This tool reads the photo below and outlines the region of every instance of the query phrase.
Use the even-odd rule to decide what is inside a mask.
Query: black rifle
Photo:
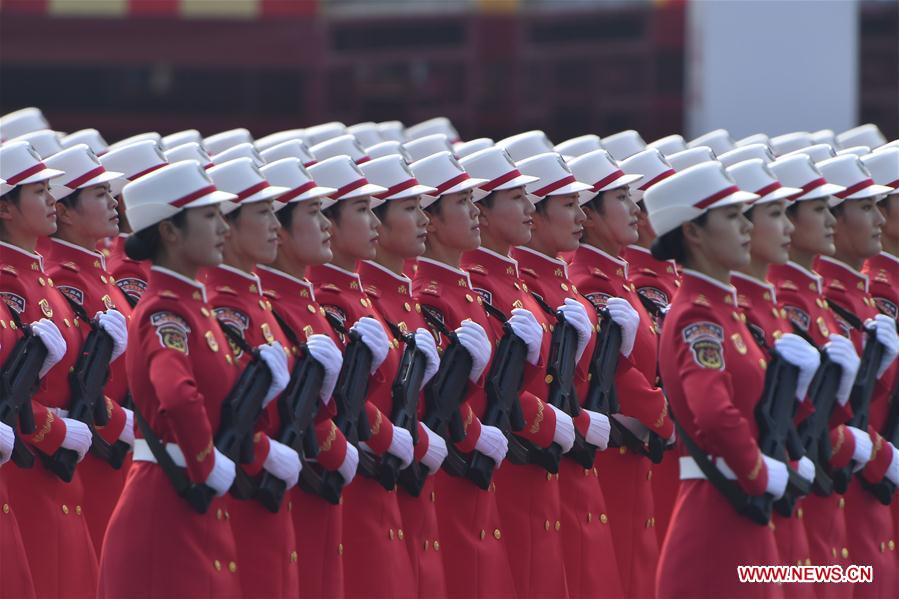
[[[455,332],[448,329],[442,322],[427,311],[423,311],[424,318],[432,327],[450,340],[442,354],[439,370],[425,389],[426,410],[423,422],[432,430],[443,437],[447,442],[448,454],[442,468],[453,476],[461,477],[466,475],[468,464],[466,457],[454,446],[465,438],[465,429],[459,411],[468,390],[468,381],[472,366],[472,356],[459,340]],[[418,463],[400,473],[400,482],[411,495],[418,497],[428,474],[427,467]]]
[[[393,402],[391,418],[394,427],[399,427],[409,431],[415,445],[418,441],[418,419],[417,412],[421,389],[428,358],[417,346],[414,333],[404,333],[393,324],[389,323],[395,337],[403,339],[405,347],[401,362],[392,385],[392,398]],[[400,458],[386,453],[382,458],[379,469],[378,480],[386,490],[395,490],[401,466]]]
[[[281,428],[277,438],[279,442],[295,450],[299,455],[305,469],[305,461],[316,457],[319,451],[314,428],[324,377],[324,368],[308,351],[305,344],[300,341],[296,334],[278,314],[272,312],[285,335],[292,344],[301,348],[304,354],[296,360],[288,385],[278,401]],[[280,508],[286,490],[286,482],[271,473],[263,471],[255,496],[269,511],[276,513]]]
[[[892,392],[889,399],[889,409],[882,433],[882,437],[894,446],[899,446],[899,376],[897,376]],[[882,504],[887,505],[891,503],[897,486],[885,476],[879,483],[870,483],[863,478],[860,479],[864,488],[875,495]],[[899,323],[896,328],[899,329]]]
[[[32,434],[35,428],[31,399],[38,387],[40,370],[47,355],[48,350],[40,338],[32,334],[30,327],[23,326],[16,311],[9,309],[14,323],[22,330],[23,336],[15,345],[0,372],[0,421],[22,434]],[[32,468],[34,461],[34,456],[16,434],[11,460],[20,468]]]
[[[91,330],[84,342],[73,370],[69,377],[71,392],[70,410],[67,417],[85,423],[92,432],[92,445],[99,440],[106,447],[113,449],[102,440],[96,432],[95,425],[107,425],[109,418],[105,403],[104,390],[108,377],[114,343],[110,335],[100,328],[97,322],[90,319],[82,307],[64,295],[80,319],[90,326]],[[76,451],[60,447],[52,456],[41,454],[45,466],[62,480],[69,483],[72,479],[79,459]],[[128,445],[118,441],[124,446],[124,453],[128,452]]]
[[[611,319],[607,310],[603,310],[599,313],[600,327],[589,367],[590,383],[583,405],[584,409],[603,414],[612,422],[612,415],[618,413],[620,409],[615,384],[615,375],[618,363],[622,338],[621,327]],[[576,447],[570,453],[574,459],[586,468],[592,467],[595,459],[596,447],[589,444],[583,449]],[[612,440],[610,432],[610,445]],[[619,437],[618,442],[622,442]]]
[[[372,353],[364,343],[360,334],[355,331],[345,329],[339,321],[329,315],[328,319],[337,332],[350,339],[345,349],[342,367],[332,397],[336,404],[337,412],[334,422],[344,435],[347,441],[357,447],[361,441],[365,441],[370,438],[371,432],[365,410],[366,399],[371,372]],[[319,495],[332,504],[338,504],[345,482],[341,474],[335,471],[324,471],[319,475],[311,473],[302,480],[307,490]],[[374,476],[374,459],[365,450],[359,450],[359,467],[363,474]],[[369,468],[368,474],[363,468]],[[362,465],[369,462],[369,466]]]

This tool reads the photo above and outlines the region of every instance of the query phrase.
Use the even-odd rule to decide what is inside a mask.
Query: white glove
[[[287,387],[290,377],[286,353],[280,342],[276,341],[271,344],[263,344],[258,346],[259,356],[262,361],[266,364],[271,371],[272,379],[269,389],[263,401],[263,407],[267,406],[276,397]]]
[[[852,461],[855,465],[854,471],[861,470],[867,463],[870,459],[873,449],[873,445],[870,436],[867,432],[851,426],[846,426],[846,428],[852,435],[854,439],[854,452],[852,457]]]
[[[570,416],[563,411],[550,404],[545,404],[555,412],[556,418],[556,426],[553,435],[553,442],[557,443],[562,449],[563,453],[566,453],[572,449],[575,438],[575,431],[573,422]]]
[[[884,347],[884,353],[877,371],[877,378],[881,378],[899,354],[899,337],[897,337],[896,326],[896,321],[883,314],[877,314],[873,319],[869,319],[865,324],[865,329],[874,330],[877,341],[881,343]]]
[[[412,463],[414,456],[414,448],[411,434],[405,429],[398,426],[394,426],[392,440],[386,452],[398,458],[401,463],[401,469],[405,469]]]
[[[603,451],[607,449],[610,433],[611,426],[608,418],[605,414],[583,409],[589,417],[590,421],[585,438],[587,442]]]
[[[385,360],[390,347],[390,342],[383,327],[378,320],[371,317],[361,317],[349,330],[357,332],[361,337],[362,341],[372,353],[372,360],[371,373],[375,372]]]
[[[595,330],[588,316],[583,304],[572,298],[565,298],[563,305],[558,307],[557,310],[563,313],[567,321],[571,323],[577,331],[578,337],[578,343],[575,363],[579,362],[588,343]]]
[[[344,460],[336,471],[340,474],[344,481],[344,486],[349,485],[356,475],[359,459],[358,449],[353,445],[348,443]]]
[[[126,351],[128,338],[127,327],[127,322],[123,314],[115,309],[110,308],[103,312],[98,312],[93,316],[97,321],[98,326],[108,334],[112,338],[114,345],[110,362],[114,361]]]
[[[430,476],[435,474],[440,468],[447,456],[448,452],[445,440],[422,423],[421,425],[428,437],[428,449],[420,461],[428,468]]]
[[[0,422],[0,465],[6,463],[11,457],[15,441],[15,434],[13,429],[4,423]]]
[[[809,483],[813,483],[815,479],[815,467],[813,462],[808,457],[802,456],[798,462],[797,469],[799,476]]]
[[[498,428],[491,426],[482,424],[480,435],[475,445],[475,450],[485,455],[493,460],[497,468],[499,468],[507,453],[508,449],[508,440],[504,434]]]
[[[213,468],[207,477],[205,484],[210,487],[216,492],[216,496],[220,497],[226,494],[232,485],[236,476],[236,468],[235,463],[223,454],[218,449],[214,448],[214,463]]]
[[[421,385],[421,389],[429,382],[438,371],[440,363],[440,358],[437,349],[435,340],[432,334],[426,328],[418,328],[415,332],[415,337],[416,347],[423,352],[426,357],[427,361],[424,374]]]
[[[270,438],[269,443],[270,447],[268,455],[263,464],[264,469],[279,479],[285,482],[287,490],[291,488],[297,484],[302,466],[298,453],[293,449],[275,440]]]
[[[798,335],[788,332],[775,341],[774,348],[787,362],[799,369],[796,393],[797,401],[805,401],[810,383],[820,364],[820,353],[810,344]]]
[[[785,492],[788,481],[788,473],[787,466],[782,462],[769,457],[769,456],[762,454],[762,456],[767,468],[768,477],[766,491],[776,499],[780,499]]]
[[[33,322],[30,326],[32,333],[42,341],[48,352],[39,372],[39,377],[43,378],[51,368],[63,358],[66,352],[67,346],[66,342],[58,328],[53,322],[48,319],[44,318],[40,320]]]
[[[343,362],[343,357],[339,349],[331,338],[322,334],[315,334],[308,337],[306,343],[308,352],[323,368],[324,374],[320,396],[322,402],[326,405],[330,402]]]
[[[833,334],[823,348],[829,359],[841,367],[841,376],[836,397],[840,405],[844,406],[848,401],[860,364],[860,360],[852,343],[849,339],[841,335]]]
[[[63,448],[78,452],[78,461],[80,462],[90,448],[92,441],[92,435],[91,431],[87,425],[80,421],[63,417],[63,421],[66,427],[66,432],[62,444]]]
[[[122,441],[131,447],[133,447],[135,438],[134,429],[134,415],[133,411],[126,408],[122,408],[125,414],[126,421],[123,429],[119,436],[119,441]]]
[[[622,330],[622,337],[620,353],[626,358],[631,354],[633,348],[640,319],[639,314],[628,301],[622,298],[614,297],[608,299],[606,305],[612,320],[620,326]]]
[[[485,369],[490,359],[492,352],[492,347],[485,331],[478,323],[470,320],[463,320],[459,328],[454,329],[460,343],[468,352],[472,359],[472,367],[468,378],[473,382],[477,381]]]
[[[892,453],[892,459],[885,475],[893,484],[899,486],[899,450],[891,444],[888,445]]]
[[[513,331],[527,346],[527,354],[526,358],[529,363],[535,366],[539,361],[544,331],[534,316],[529,310],[521,308],[514,308],[508,321]]]

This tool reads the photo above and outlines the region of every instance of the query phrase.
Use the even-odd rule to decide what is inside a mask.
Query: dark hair
[[[0,200],[7,200],[13,203],[13,205],[18,206],[19,201],[22,187],[21,185],[16,185],[6,193],[0,196]]]
[[[796,219],[799,208],[799,202],[790,201],[786,208],[786,215],[792,220]]]
[[[680,264],[684,264],[686,260],[686,245],[683,230],[682,225],[655,239],[651,246],[651,252],[654,258],[658,260],[668,260],[672,259]],[[705,225],[709,212],[707,211],[690,221],[701,227]]]
[[[338,201],[333,204],[327,208],[323,210],[323,214],[331,221],[336,224],[340,223],[339,222],[341,212],[344,201]]]
[[[381,204],[377,206],[372,209],[373,212],[379,220],[383,223],[385,219],[388,208],[390,201]]]
[[[425,208],[424,210],[430,217],[431,215],[438,216],[441,214],[442,206],[442,202],[445,195],[440,195],[437,200]]]
[[[843,213],[844,209],[844,203],[841,203],[836,206],[829,208],[834,218],[839,218],[839,216]]]
[[[225,220],[230,224],[235,222],[239,216],[242,210],[243,205],[239,203],[237,209],[236,209],[224,216]]]
[[[289,229],[292,225],[294,211],[298,203],[294,202],[295,203],[289,203],[276,212],[275,214],[281,226],[285,229]]]
[[[130,235],[126,240],[124,249],[127,256],[133,260],[141,261],[146,260],[155,261],[161,248],[162,244],[161,236],[159,230],[159,222],[157,224]],[[186,226],[186,210],[182,210],[168,219],[176,227],[183,230]]]

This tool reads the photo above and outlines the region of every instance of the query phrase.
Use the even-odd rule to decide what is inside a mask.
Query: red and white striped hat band
[[[48,168],[43,162],[38,162],[38,163],[16,174],[11,177],[7,178],[6,183],[7,185],[14,186],[20,182]]]
[[[414,177],[394,185],[390,187],[385,191],[380,193],[374,194],[377,199],[386,199],[394,195],[421,184]]]
[[[313,189],[318,185],[313,181],[311,180],[292,190],[281,195],[277,199],[282,202],[287,203],[305,193]]]
[[[555,191],[570,184],[577,182],[575,177],[572,174],[555,182],[530,192],[533,195],[543,197],[551,194]]]
[[[513,169],[513,170],[501,176],[491,180],[480,186],[481,189],[488,192],[492,191],[499,186],[522,176],[522,173],[517,169]]]
[[[670,177],[676,173],[675,169],[670,169],[664,171],[657,175],[653,178],[637,188],[641,191],[646,191],[654,185],[661,181]]]

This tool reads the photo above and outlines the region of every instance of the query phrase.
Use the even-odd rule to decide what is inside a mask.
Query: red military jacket
[[[46,408],[68,409],[70,398],[69,372],[76,362],[87,328],[74,314],[71,308],[44,271],[43,258],[13,245],[0,241],[0,295],[10,309],[16,312],[24,325],[47,317],[57,325],[67,345],[66,354],[47,374],[40,382],[40,387],[33,397],[32,404],[35,415],[35,433],[21,436],[23,440],[48,454],[52,454],[60,447],[66,432],[65,425],[55,412]]]
[[[629,265],[629,276],[637,291],[640,295],[652,301],[662,309],[672,302],[681,283],[679,269],[674,261],[660,261],[654,258],[649,250],[637,245],[629,245],[624,249],[623,258]]]
[[[767,470],[757,443],[758,431],[755,416],[755,408],[763,390],[767,360],[754,342],[737,305],[737,297],[735,288],[695,271],[684,269],[681,287],[667,315],[660,346],[660,368],[672,410],[686,433],[709,456],[721,457],[734,473],[739,484],[748,494],[761,495],[767,487]]]
[[[137,303],[146,289],[149,278],[150,265],[145,261],[137,261],[128,257],[124,250],[125,242],[129,234],[120,233],[117,237],[113,238],[112,244],[109,249],[108,270],[113,276],[113,282],[127,297],[133,303]]]
[[[882,252],[867,261],[863,269],[864,273],[869,277],[871,294],[880,312],[894,319],[899,319],[899,257],[886,252]]]
[[[316,301],[312,283],[304,279],[298,279],[277,269],[262,265],[257,265],[257,270],[266,299],[272,302],[272,309],[293,331],[302,342],[315,334],[324,334],[337,341],[336,335],[324,315],[324,310]],[[320,454],[315,458],[321,467],[328,470],[336,470],[344,461],[347,449],[347,440],[331,419],[336,413],[334,402],[330,402],[325,406],[320,407],[316,420],[315,432]]]
[[[99,311],[115,309],[122,313],[130,321],[132,308],[116,286],[106,267],[106,261],[103,255],[57,238],[52,238],[48,260],[49,264],[48,274],[52,277],[56,286],[69,300],[82,307],[90,318]],[[118,439],[125,425],[125,417],[121,405],[128,391],[124,356],[121,356],[111,364],[109,377],[105,390],[107,400],[107,408],[110,418],[109,423],[104,427],[98,427],[98,432],[107,442],[112,443]]]
[[[668,415],[667,402],[657,379],[658,338],[655,324],[641,303],[634,283],[629,280],[630,268],[627,262],[586,244],[582,244],[574,254],[570,270],[571,278],[579,290],[590,302],[597,312],[605,308],[607,301],[610,297],[619,297],[627,300],[640,315],[640,323],[632,352],[628,360],[621,360],[622,366],[616,376],[616,382],[622,413],[638,419],[645,426],[666,440],[674,433],[673,424]]]
[[[219,427],[222,404],[240,374],[240,369],[217,322],[203,284],[168,269],[153,265],[147,290],[132,316],[126,360],[129,384],[135,405],[158,437],[164,442],[176,442],[184,454],[190,479],[198,483],[205,481],[214,465],[213,438]],[[138,427],[135,436],[143,437]]]
[[[853,269],[844,263],[828,257],[820,256],[815,269],[822,275],[824,282],[824,292],[831,307],[835,305],[846,310],[858,317],[863,323],[878,313],[877,305],[870,293],[868,276]],[[869,406],[869,431],[873,445],[872,457],[863,470],[863,476],[870,481],[877,482],[883,478],[892,458],[892,454],[879,432],[884,428],[889,408],[889,397],[897,371],[895,363],[877,382]],[[859,356],[863,355],[863,332],[852,327],[848,321],[840,316],[838,308],[834,310],[837,321],[843,333],[853,341]]]
[[[330,264],[310,268],[309,277],[315,288],[315,294],[324,310],[335,318],[347,329],[365,315],[379,320],[385,331],[390,344],[390,349],[385,360],[371,377],[366,404],[366,413],[371,430],[371,437],[366,443],[378,456],[387,451],[393,436],[393,426],[388,415],[392,410],[392,400],[391,387],[401,359],[400,343],[392,334],[388,326],[373,308],[372,302],[365,292],[358,274],[350,272]],[[347,342],[343,335],[339,334],[342,343]]]

